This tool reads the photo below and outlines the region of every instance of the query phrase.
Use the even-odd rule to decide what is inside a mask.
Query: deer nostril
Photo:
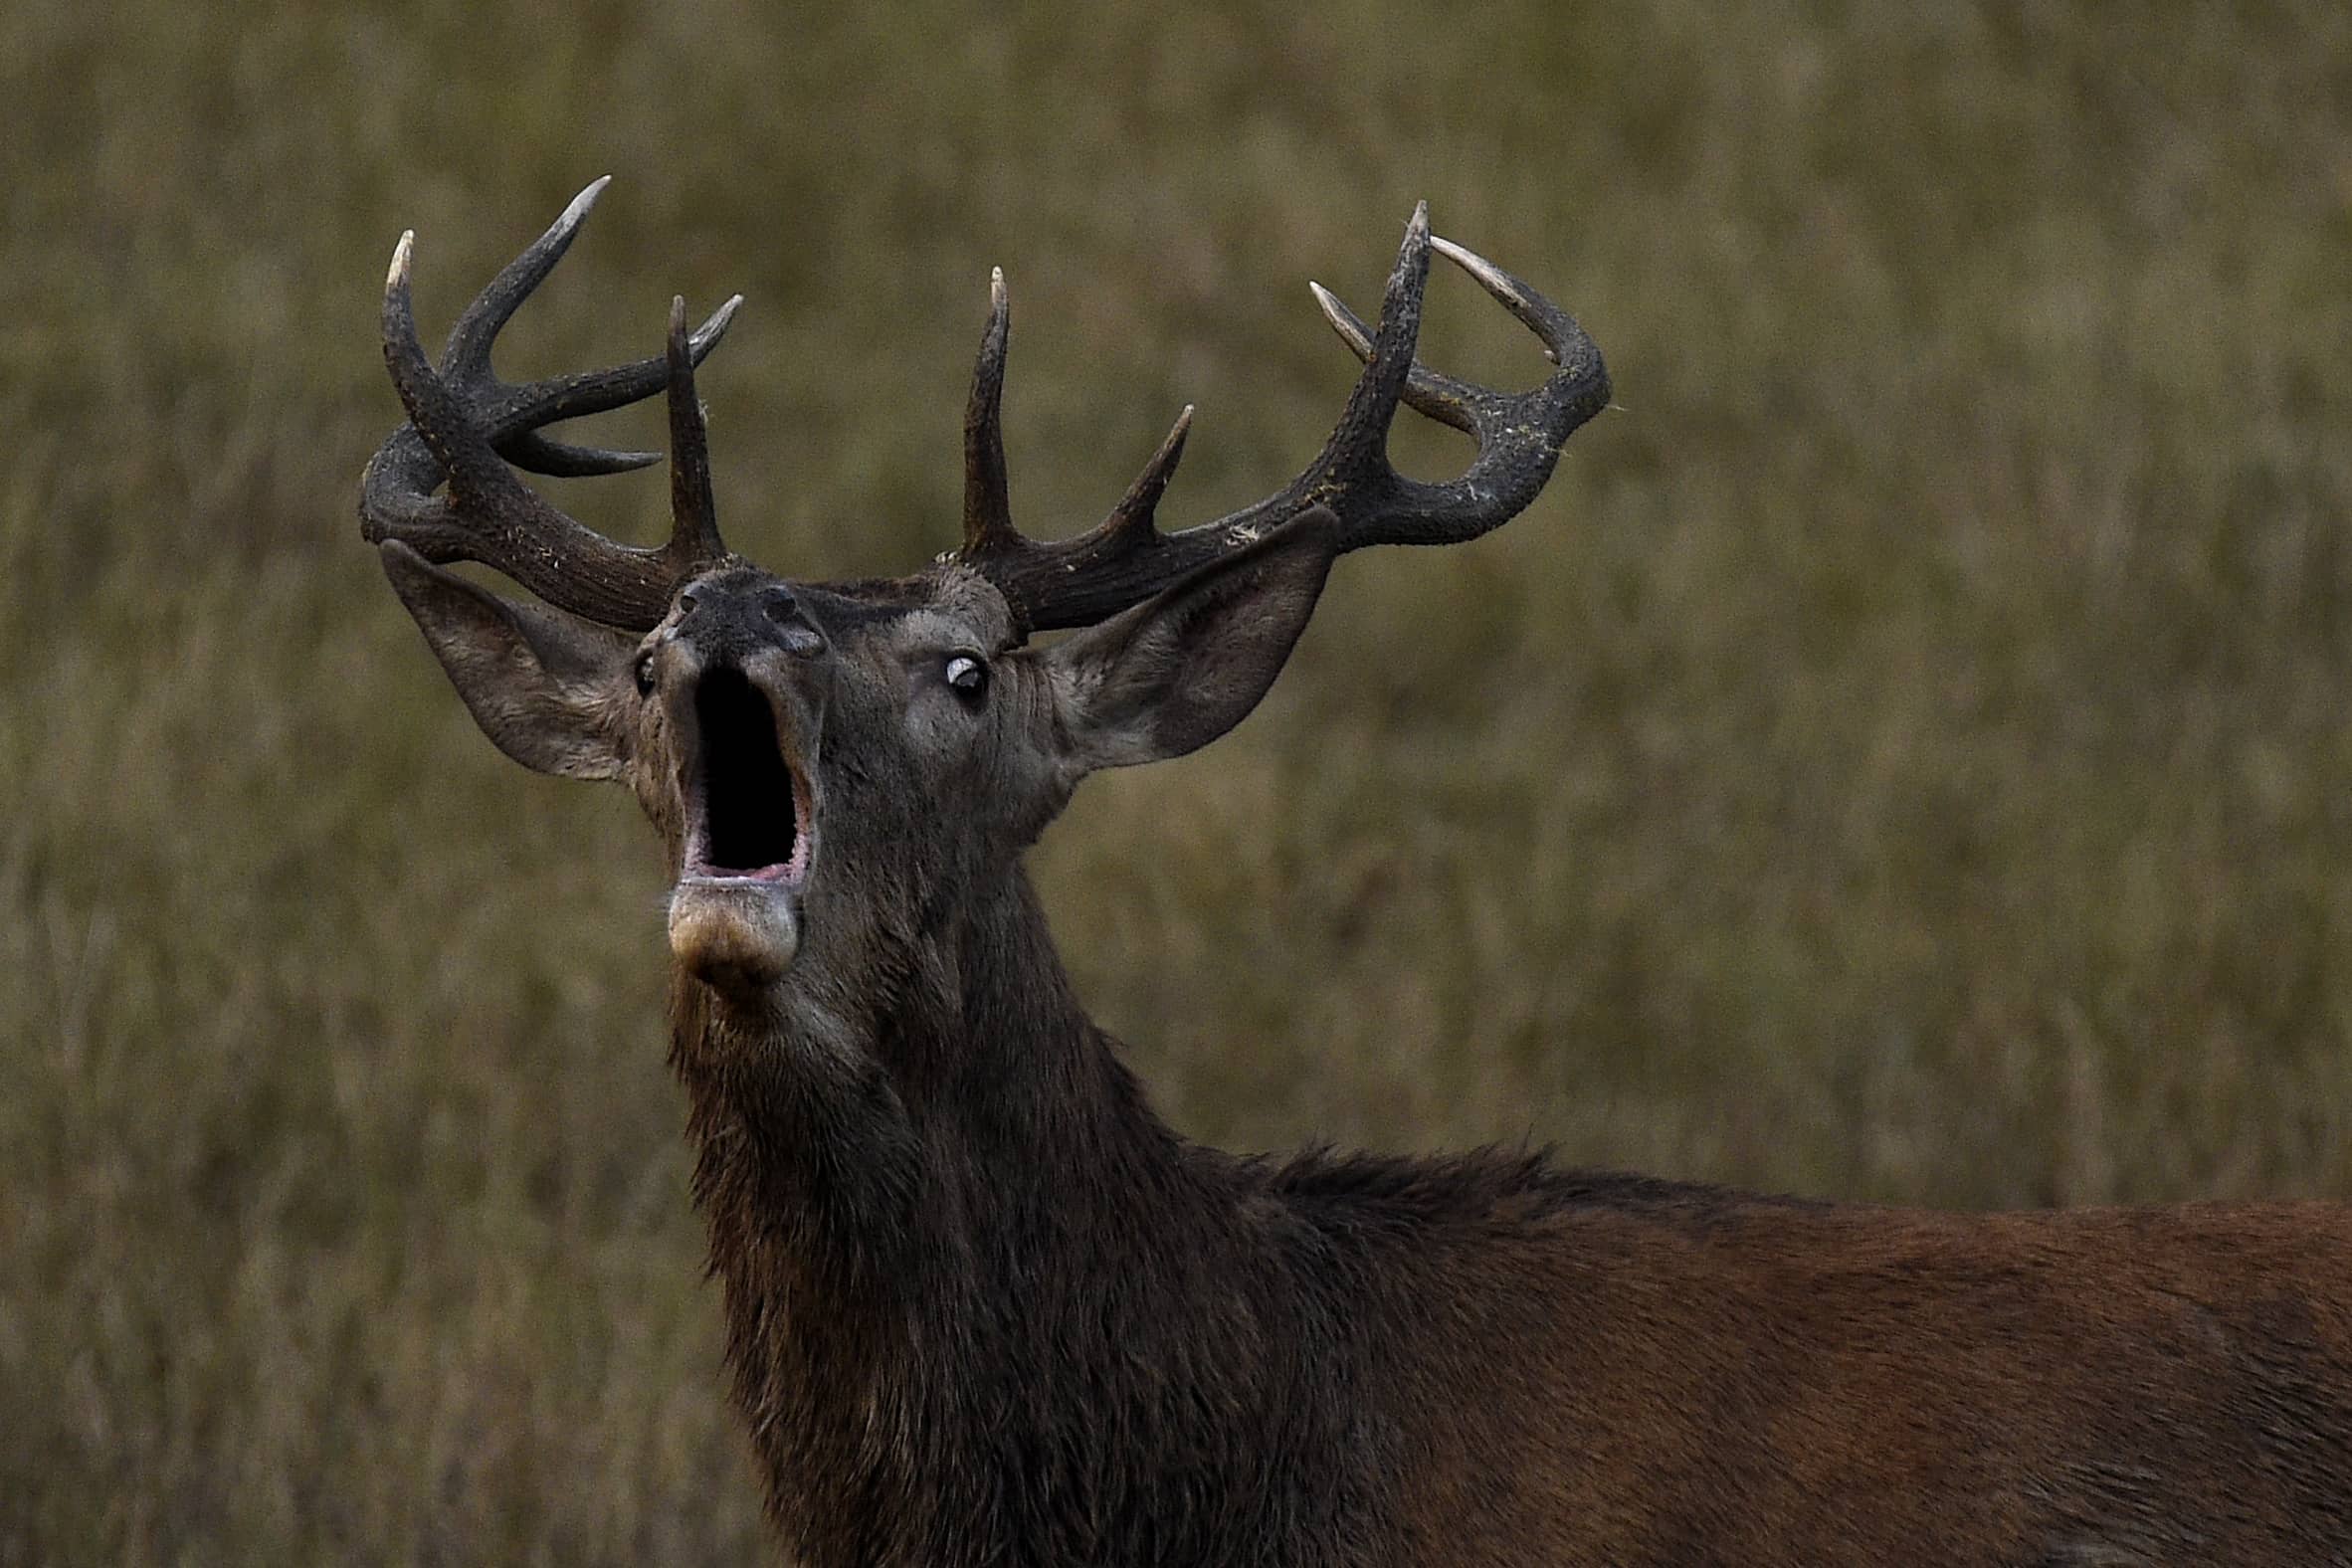
[[[825,653],[827,646],[825,638],[800,611],[796,597],[789,588],[782,585],[772,585],[762,590],[758,597],[763,615],[777,629],[780,643],[788,653],[801,658],[812,658]]]

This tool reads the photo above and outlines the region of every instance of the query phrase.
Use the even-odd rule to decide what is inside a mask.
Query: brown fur
[[[692,1095],[697,1187],[725,1293],[735,1390],[767,1470],[776,1523],[806,1563],[2272,1563],[2345,1561],[2352,1522],[2352,1215],[2333,1205],[2239,1205],[1975,1217],[1793,1202],[1618,1175],[1564,1172],[1531,1155],[1244,1161],[1185,1143],[1162,1125],[1068,993],[1036,907],[1019,884],[935,934],[901,1010],[857,1033],[855,1067],[784,1013],[745,1040],[696,985],[680,987],[676,1060]],[[843,1068],[838,1097],[811,1096],[797,1065],[814,1054]]]

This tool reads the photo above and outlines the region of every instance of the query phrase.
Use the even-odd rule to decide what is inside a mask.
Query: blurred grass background
[[[0,1562],[741,1562],[761,1556],[754,1487],[719,1393],[715,1319],[663,1052],[657,863],[625,798],[523,775],[476,735],[355,536],[354,478],[396,413],[373,340],[384,258],[412,224],[429,335],[589,177],[620,176],[579,249],[508,335],[511,374],[648,351],[672,292],[752,301],[707,378],[730,540],[800,576],[908,566],[953,538],[959,414],[991,263],[1008,268],[1018,312],[1008,431],[1020,514],[1046,532],[1092,520],[1189,398],[1203,409],[1168,515],[1189,522],[1271,490],[1315,448],[1353,374],[1301,288],[1313,276],[1369,308],[1410,204],[1575,308],[1609,353],[1622,406],[1580,434],[1538,507],[1475,547],[1352,557],[1263,714],[1203,756],[1090,784],[1037,863],[1080,986],[1188,1131],[1237,1146],[1555,1139],[1565,1158],[1842,1197],[1973,1206],[2352,1192],[2352,13],[2340,5],[1613,6],[1067,8],[911,6],[793,19],[749,5],[92,7],[19,0],[0,77]],[[1472,288],[1441,275],[1426,349],[1448,367],[1524,384],[1538,356]],[[665,504],[660,476],[562,488],[576,513],[643,538]],[[1417,434],[1401,450],[1429,474],[1463,454]]]

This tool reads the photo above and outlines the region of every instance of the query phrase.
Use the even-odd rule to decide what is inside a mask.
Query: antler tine
[[[601,371],[557,376],[514,387],[496,380],[488,365],[496,332],[560,259],[605,183],[601,179],[579,194],[552,227],[477,296],[453,330],[442,369],[435,371],[417,335],[410,290],[414,235],[404,233],[387,276],[382,322],[386,363],[411,420],[388,437],[363,474],[360,509],[363,536],[376,543],[397,537],[435,563],[469,558],[494,567],[551,604],[612,626],[642,630],[658,624],[681,577],[694,566],[724,556],[707,498],[707,460],[690,373],[721,337],[741,297],[729,299],[688,337],[677,315],[666,354]],[[537,495],[507,465],[550,474],[605,473],[642,466],[660,455],[609,451],[557,442],[538,433],[543,425],[641,400],[683,377],[692,430],[681,460],[699,474],[704,503],[675,510],[672,538],[657,550],[624,545],[586,528]]]
[[[718,530],[707,445],[705,415],[695,391],[684,296],[674,296],[668,331],[667,354],[669,381],[667,394],[672,460],[673,534],[666,550],[684,566],[724,557],[727,552]]]
[[[1002,268],[992,269],[990,285],[991,308],[974,371],[964,427],[965,483],[963,555],[968,559],[994,552],[1015,550],[1026,544],[1011,521],[1007,467],[1001,428],[1002,393],[1009,336],[1009,301]]]
[[[1598,348],[1567,313],[1489,261],[1429,233],[1426,204],[1416,207],[1386,287],[1379,326],[1373,331],[1319,285],[1309,285],[1331,325],[1367,365],[1316,460],[1273,496],[1217,520],[1172,534],[1159,534],[1148,519],[1180,448],[1184,422],[1109,520],[1074,538],[1044,544],[1023,540],[1005,524],[1004,542],[977,551],[970,530],[962,556],[997,585],[1030,631],[1093,624],[1317,504],[1329,507],[1341,520],[1340,551],[1378,543],[1450,543],[1482,535],[1525,508],[1549,478],[1562,443],[1607,403],[1610,385]],[[1431,251],[1465,270],[1540,338],[1559,370],[1531,392],[1504,394],[1431,371],[1414,358]],[[1441,486],[1410,480],[1397,473],[1387,458],[1387,437],[1399,403],[1476,438],[1479,452],[1462,478]]]
[[[1157,506],[1181,459],[1195,410],[1189,403],[1181,411],[1159,449],[1116,505],[1095,531],[1106,538],[1137,537],[1157,538],[1154,521]]]
[[[1398,403],[1411,377],[1429,267],[1430,235],[1426,202],[1417,203],[1384,294],[1379,327],[1372,337],[1364,374],[1359,378],[1322,453],[1301,480],[1307,480],[1321,470],[1319,490],[1339,485],[1385,484],[1396,477],[1386,462],[1386,437]],[[1320,297],[1320,285],[1310,285]]]
[[[446,340],[442,364],[443,373],[460,379],[487,375],[493,339],[516,310],[562,259],[595,204],[612,180],[610,174],[597,178],[577,194],[551,226],[498,273],[460,316]]]
[[[666,352],[601,371],[560,374],[503,390],[507,401],[499,404],[494,417],[501,422],[536,425],[572,419],[627,406],[663,390],[669,377]],[[502,458],[517,468],[552,477],[582,477],[647,467],[664,460],[660,452],[618,452],[555,441],[534,428],[526,430],[492,444]],[[735,294],[688,336],[689,358],[697,367],[718,344],[742,299]]]

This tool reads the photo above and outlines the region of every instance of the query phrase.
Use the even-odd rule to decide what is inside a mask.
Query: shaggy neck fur
[[[676,993],[674,1061],[690,1092],[696,1190],[725,1298],[733,1392],[750,1425],[776,1525],[806,1564],[1015,1561],[1305,1561],[1361,1540],[1381,1515],[1370,1486],[1381,1436],[1351,1415],[1358,1307],[1331,1297],[1329,1245],[1270,1196],[1264,1168],[1185,1143],[1161,1122],[1074,998],[1026,880],[1014,874],[905,946],[886,985],[826,995],[780,987],[760,1009],[741,1008],[683,978]]]

